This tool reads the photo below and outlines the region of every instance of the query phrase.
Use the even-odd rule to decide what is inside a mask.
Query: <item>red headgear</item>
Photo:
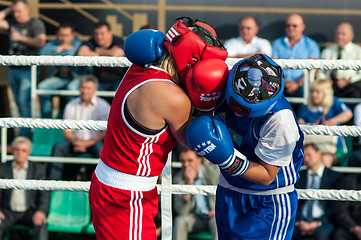
[[[228,53],[227,51],[217,37],[213,28],[204,23],[192,20],[189,17],[186,23],[180,20],[172,26],[165,36],[164,45],[169,52],[178,69],[180,76],[180,84],[182,85],[185,83],[186,75],[189,69],[188,64],[194,65],[198,61],[205,59],[217,59],[226,60]],[[196,58],[196,61],[191,58]]]

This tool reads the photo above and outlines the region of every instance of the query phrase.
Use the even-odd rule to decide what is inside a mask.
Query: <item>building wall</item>
[[[63,21],[71,21],[75,26],[79,36],[83,39],[87,39],[92,34],[92,25],[99,20],[107,20],[112,26],[113,30],[116,35],[125,37],[144,24],[151,24],[160,30],[165,31],[170,28],[176,18],[183,16],[188,16],[208,23],[214,27],[220,39],[224,40],[238,35],[237,26],[238,19],[245,15],[253,15],[257,18],[260,28],[259,35],[272,41],[284,34],[284,20],[290,13],[298,13],[303,16],[306,24],[306,34],[313,38],[323,47],[332,43],[334,39],[334,30],[337,24],[343,21],[349,21],[354,25],[356,34],[355,42],[361,42],[361,27],[358,23],[361,15],[361,1],[343,0],[257,0],[250,1],[240,0],[224,0],[220,1],[210,0],[89,0],[28,0],[32,8],[32,14],[45,20],[49,38],[54,36],[57,25]],[[11,1],[0,1],[0,9],[9,5]]]

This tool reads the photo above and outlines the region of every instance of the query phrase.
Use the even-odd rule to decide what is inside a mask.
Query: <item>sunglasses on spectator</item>
[[[13,151],[13,152],[17,152],[26,153],[30,151],[27,149],[14,148]]]
[[[299,26],[295,24],[286,24],[287,29],[288,28],[292,27],[295,28]]]

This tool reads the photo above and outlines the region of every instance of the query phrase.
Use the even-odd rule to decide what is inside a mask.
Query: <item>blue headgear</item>
[[[257,54],[253,56],[242,60],[234,65],[228,78],[225,93],[227,103],[232,110],[237,114],[242,116],[253,117],[264,116],[271,110],[283,94],[284,88],[284,79],[283,72],[280,66],[275,63],[271,58],[264,54]]]

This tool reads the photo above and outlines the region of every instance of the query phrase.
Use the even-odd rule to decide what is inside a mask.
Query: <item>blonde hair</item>
[[[172,81],[179,85],[179,76],[176,65],[175,64],[171,56],[168,51],[165,50],[163,54],[162,59],[160,63],[159,67],[165,70],[170,76]]]
[[[310,88],[310,92],[315,91],[319,91],[324,93],[324,97],[322,101],[321,105],[323,108],[323,114],[326,116],[330,109],[333,104],[334,98],[334,94],[331,81],[328,79],[317,79],[312,83]],[[312,110],[319,105],[315,105],[312,101],[312,94],[309,94],[308,99],[308,110]]]

